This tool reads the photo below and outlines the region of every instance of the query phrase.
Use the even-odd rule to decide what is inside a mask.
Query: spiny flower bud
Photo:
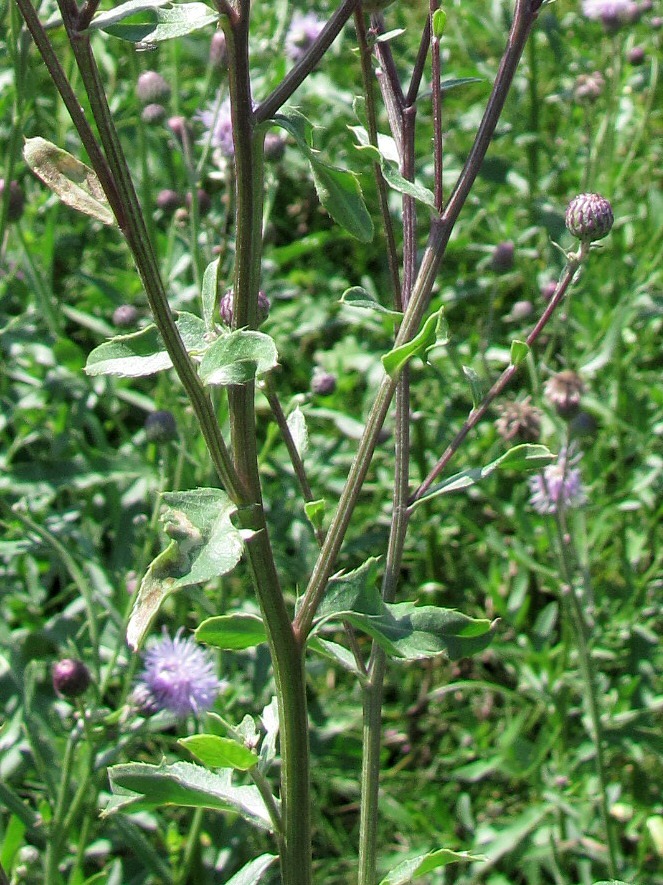
[[[578,374],[571,370],[564,370],[551,377],[546,383],[544,388],[546,396],[561,417],[568,420],[574,417],[578,411],[581,397],[584,390],[584,383]]]
[[[228,289],[222,297],[219,306],[219,311],[221,319],[228,327],[232,326],[233,322],[233,302],[234,294],[232,289]],[[263,290],[258,291],[258,307],[257,326],[261,325],[266,319],[269,313],[270,307],[270,302]]]
[[[53,666],[52,673],[52,680],[55,691],[64,697],[73,698],[79,696],[86,691],[91,681],[89,670],[83,662],[75,659],[62,659]]]
[[[140,101],[145,104],[159,103],[169,97],[171,92],[171,88],[162,75],[155,71],[145,71],[139,75],[136,87],[136,93]]]
[[[11,181],[9,185],[10,194],[9,198],[8,215],[7,214],[8,221],[16,221],[20,219],[23,213],[25,200],[23,192],[17,181]],[[5,179],[0,179],[0,203],[4,199],[5,183]]]
[[[164,443],[169,442],[177,438],[177,428],[175,419],[172,413],[166,410],[157,410],[147,416],[144,426],[148,442]]]
[[[581,194],[574,198],[570,203],[567,209],[565,219],[566,226],[572,235],[585,242],[593,242],[604,238],[610,231],[613,225],[614,218],[610,202],[598,194]]]

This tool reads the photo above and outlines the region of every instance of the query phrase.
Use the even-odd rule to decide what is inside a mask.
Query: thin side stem
[[[443,189],[443,136],[442,113],[441,66],[440,38],[432,35],[431,51],[432,85],[433,134],[434,142],[433,150],[434,160],[434,200],[438,212],[442,212],[444,204]],[[439,0],[430,0],[430,21],[440,5]]]

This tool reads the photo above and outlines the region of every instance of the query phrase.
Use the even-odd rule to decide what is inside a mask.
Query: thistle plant
[[[435,0],[417,10],[422,37],[409,77],[402,77],[387,18],[400,4],[340,0],[327,20],[287,5],[280,43],[287,60],[281,80],[263,93],[251,70],[253,8],[248,0],[216,0],[214,9],[198,3],[151,7],[150,25],[135,22],[136,3],[100,12],[98,0],[58,0],[60,20],[45,25],[30,0],[15,1],[78,133],[90,166],[36,135],[28,139],[24,157],[34,172],[66,203],[105,225],[116,225],[133,259],[153,317],[151,325],[104,342],[87,357],[87,374],[136,378],[174,369],[205,443],[214,478],[208,487],[162,492],[161,522],[168,544],[145,568],[126,626],[127,643],[136,654],[179,590],[212,586],[245,566],[253,586],[256,610],[221,610],[199,623],[192,638],[177,625],[148,651],[134,694],[143,710],[168,709],[182,722],[194,716],[200,732],[181,741],[198,761],[111,766],[108,815],[154,807],[161,802],[232,811],[273,835],[276,854],[253,859],[237,882],[257,881],[276,862],[284,885],[313,884],[311,765],[306,683],[308,656],[320,655],[351,672],[362,694],[363,732],[357,874],[358,885],[377,885],[380,761],[385,673],[392,660],[421,661],[439,656],[457,659],[485,650],[495,633],[491,620],[399,597],[406,534],[413,515],[499,471],[543,471],[531,479],[534,509],[553,514],[584,500],[575,458],[569,446],[556,457],[536,441],[540,416],[524,404],[503,415],[501,436],[514,445],[492,461],[449,476],[448,465],[523,365],[533,365],[536,345],[597,240],[609,234],[613,219],[609,201],[596,194],[581,194],[569,205],[566,225],[579,242],[524,340],[512,341],[508,366],[485,392],[473,385],[473,408],[431,467],[415,482],[411,464],[411,364],[448,345],[450,334],[442,307],[430,307],[449,241],[483,164],[542,0],[515,0],[503,53],[473,144],[451,190],[445,183],[443,40],[447,17]],[[270,205],[265,168],[266,138],[271,159],[280,161],[286,141],[273,138],[277,126],[307,164],[326,213],[360,244],[382,237],[390,298],[376,299],[359,280],[343,294],[343,306],[388,321],[393,332],[374,397],[338,500],[323,500],[310,481],[303,456],[303,413],[282,403],[278,370],[280,344],[258,328],[280,305],[263,290],[263,251]],[[205,129],[200,143],[180,113],[168,117],[173,148],[187,169],[190,199],[163,190],[156,201],[159,211],[175,210],[190,227],[191,266],[197,298],[191,310],[173,310],[153,235],[153,220],[139,199],[130,168],[131,156],[116,127],[93,44],[98,32],[132,41],[140,50],[218,26],[210,68],[227,72],[214,100],[193,121]],[[373,174],[378,205],[368,210],[357,175],[326,159],[312,124],[295,105],[297,91],[320,65],[343,29],[356,46],[357,73],[363,85],[352,130],[358,152]],[[266,400],[286,448],[318,551],[294,601],[278,567],[277,543],[261,476],[259,396]],[[262,725],[225,722],[214,709],[219,687],[212,655],[196,642],[226,653],[268,645],[276,702],[263,713]],[[351,571],[339,571],[339,558],[377,449],[393,447],[393,489],[387,547]],[[217,154],[218,177],[229,184],[227,229],[207,262],[199,222],[203,213],[196,149]],[[401,883],[451,862],[468,862],[477,858],[444,848],[419,857],[384,881]],[[430,181],[421,184],[415,147],[418,107],[428,101],[432,123]],[[160,74],[149,70],[138,78],[138,99],[146,108],[166,105],[175,89]],[[144,423],[147,441],[163,443],[179,436],[172,413],[159,409]],[[312,374],[311,392],[320,399],[335,394],[343,379],[321,367]],[[512,271],[518,255],[513,240],[498,245],[490,266],[502,276]],[[77,75],[53,43],[53,28],[64,29]],[[113,319],[118,327],[130,327],[137,315],[125,309]],[[391,412],[395,428],[385,441],[383,426]],[[515,316],[529,319],[531,307]]]

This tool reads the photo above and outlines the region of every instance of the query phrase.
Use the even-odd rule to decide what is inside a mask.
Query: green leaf
[[[545,445],[533,444],[523,444],[514,447],[486,466],[477,468],[469,468],[453,476],[434,486],[413,504],[413,508],[418,506],[423,502],[442,495],[465,490],[487,477],[497,470],[506,468],[520,472],[542,469],[556,458]]]
[[[373,311],[391,317],[395,320],[400,321],[403,315],[402,312],[389,309],[385,307],[374,298],[368,291],[361,287],[356,286],[345,290],[341,297],[340,302],[349,307]]]
[[[296,406],[294,410],[287,416],[287,424],[297,451],[301,459],[303,459],[308,448],[309,440],[305,416],[299,406]]]
[[[208,768],[229,768],[246,771],[258,764],[258,757],[254,752],[237,741],[212,734],[197,734],[178,740],[179,743]]]
[[[335,576],[330,580],[327,593],[317,612],[315,625],[316,631],[326,622],[332,620],[344,620],[371,636],[391,657],[409,660],[429,658],[443,653],[452,659],[467,656],[485,648],[491,640],[491,623],[485,619],[473,619],[453,610],[429,606],[418,606],[413,603],[384,604],[376,583],[379,560],[372,558],[352,572]]]
[[[274,862],[279,859],[277,855],[264,854],[259,857],[251,861],[235,874],[225,885],[257,885],[261,880],[263,875]]]
[[[322,529],[324,517],[326,508],[325,499],[316,499],[318,500],[306,502],[304,506],[306,516],[316,529]]]
[[[433,14],[432,19],[432,30],[434,38],[438,40],[442,38],[445,29],[446,21],[446,12],[442,9],[436,9]]]
[[[452,863],[479,861],[485,860],[484,855],[474,855],[467,852],[458,852],[447,849],[439,849],[407,860],[397,866],[381,881],[380,885],[406,885],[414,880],[414,876],[421,876]]]
[[[514,339],[511,344],[510,357],[511,364],[518,367],[526,358],[530,349],[527,343],[518,339]]]
[[[462,78],[451,78],[441,81],[440,86],[441,91],[445,92],[468,84],[484,82],[486,78],[474,77],[466,77]]]
[[[382,136],[378,136],[378,148],[371,144],[366,129],[362,126],[350,126],[349,129],[354,133],[357,140],[356,149],[367,153],[373,161],[379,164],[386,182],[395,190],[411,197],[436,210],[435,200],[433,192],[419,184],[403,177],[398,170],[398,154],[394,146]],[[385,147],[389,153],[385,153]]]
[[[237,330],[219,338],[208,348],[201,362],[199,373],[204,384],[211,385],[219,385],[223,386],[246,383],[253,380],[257,375],[265,374],[278,364],[278,354],[273,339],[261,332],[246,330]]]
[[[166,0],[131,0],[113,9],[96,15],[90,25],[90,30],[101,30],[110,35],[134,43],[145,42],[151,44],[187,35],[219,20],[219,14],[201,2],[186,3],[174,5]]]
[[[95,172],[70,154],[43,138],[35,137],[26,140],[23,151],[24,159],[30,168],[66,205],[83,213],[107,225],[117,224],[115,218]]]
[[[333,219],[359,241],[367,243],[371,241],[374,233],[372,220],[364,202],[360,185],[354,173],[334,166],[321,159],[319,152],[312,148],[312,137],[313,127],[304,115],[294,109],[286,108],[274,117],[273,122],[290,133],[309,162],[318,198]]]
[[[219,264],[219,259],[217,258],[208,265],[204,272],[202,286],[202,311],[205,328],[208,332],[214,330],[214,313],[216,305],[217,289],[217,276]]]
[[[484,386],[482,380],[478,374],[473,368],[464,365],[462,368],[464,374],[469,384],[472,396],[473,406],[476,409],[483,399]]]
[[[161,498],[167,506],[161,518],[166,534],[172,539],[168,547],[153,560],[144,576],[134,604],[127,629],[127,641],[132,648],[137,649],[164,600],[176,590],[211,580],[232,570],[240,559],[243,547],[243,534],[231,524],[230,518],[237,508],[223,490],[201,488],[189,491],[164,493]]]
[[[272,825],[265,804],[256,786],[235,786],[231,783],[232,771],[211,772],[200,766],[186,762],[177,762],[173,764],[163,762],[159,765],[136,763],[113,766],[108,769],[112,795],[102,815],[108,816],[119,811],[135,811],[151,810],[163,806],[174,806],[233,811],[261,829],[272,830]]]
[[[445,344],[448,340],[448,328],[444,314],[444,307],[440,308],[426,319],[417,335],[408,342],[393,349],[382,357],[382,362],[386,372],[392,377],[396,377],[403,367],[415,356],[425,356],[431,348]]]
[[[203,621],[195,631],[195,636],[198,641],[217,648],[229,650],[239,650],[260,645],[268,640],[263,622],[259,616],[243,612],[238,612],[233,614],[212,617]]]
[[[156,326],[151,325],[140,331],[127,335],[117,336],[97,347],[89,354],[85,368],[86,373],[91,376],[105,374],[127,377],[139,377],[149,375],[172,367],[172,362]],[[177,314],[176,325],[187,351],[194,356],[201,353],[209,346],[205,340],[205,326],[201,319],[190,313],[181,312]]]
[[[337,664],[356,675],[360,674],[353,654],[343,646],[337,643],[324,639],[319,636],[314,636],[308,641],[308,646],[311,650],[325,658]]]

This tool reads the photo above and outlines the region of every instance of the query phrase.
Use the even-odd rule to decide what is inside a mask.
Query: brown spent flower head
[[[590,243],[604,238],[610,231],[614,222],[613,212],[610,202],[599,194],[580,194],[570,202],[566,211],[565,220],[566,226],[572,235],[584,242]]]
[[[74,659],[62,659],[54,664],[52,671],[52,680],[55,691],[64,697],[72,698],[82,695],[87,689],[91,680],[88,668],[82,661]]]
[[[508,442],[516,439],[526,442],[535,442],[540,438],[541,422],[541,413],[539,409],[531,404],[531,398],[527,397],[522,400],[516,400],[500,406],[499,410],[500,414],[495,423],[496,430],[503,439]]]
[[[564,370],[551,377],[546,383],[544,389],[546,397],[560,416],[566,420],[572,419],[578,413],[581,396],[585,388],[584,383],[578,374],[571,370]]]

